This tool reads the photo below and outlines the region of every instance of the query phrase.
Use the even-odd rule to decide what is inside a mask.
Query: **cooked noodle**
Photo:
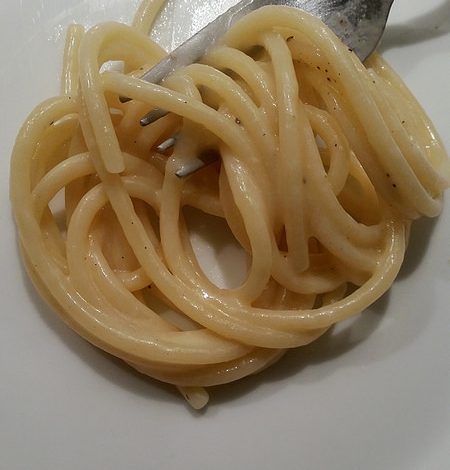
[[[411,220],[440,214],[443,190],[449,185],[450,168],[445,151],[428,119],[406,87],[379,56],[373,55],[364,66],[319,20],[299,10],[267,6],[247,16],[227,33],[220,46],[207,53],[200,63],[180,69],[158,86],[141,81],[139,75],[166,55],[147,35],[163,1],[142,3],[132,27],[116,23],[101,24],[86,32],[80,25],[69,28],[60,96],[45,101],[32,112],[18,135],[11,163],[11,195],[24,261],[37,289],[73,329],[98,347],[118,357],[145,374],[177,386],[194,408],[204,407],[209,397],[203,388],[230,382],[257,372],[278,360],[286,350],[313,342],[336,323],[361,312],[390,288],[402,263]],[[224,220],[249,258],[246,280],[238,288],[217,287],[202,270],[190,241],[188,206]],[[184,179],[174,174],[187,160],[218,152],[221,160]],[[138,119],[155,107],[171,113],[143,129]],[[176,146],[165,156],[155,147],[176,133]],[[120,60],[123,72],[103,65]],[[132,99],[121,104],[120,96]],[[171,316],[162,313],[171,308]]]

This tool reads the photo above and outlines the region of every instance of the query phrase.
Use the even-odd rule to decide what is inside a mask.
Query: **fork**
[[[153,83],[159,83],[178,68],[186,66],[199,60],[208,49],[212,48],[227,31],[234,24],[241,18],[251,12],[267,5],[280,5],[299,8],[318,17],[333,30],[336,35],[363,61],[375,50],[380,41],[384,31],[393,0],[242,0],[214,20],[177,48],[156,65],[144,74],[141,79]],[[180,168],[176,173],[179,177],[188,176],[210,163],[211,159],[205,161],[195,161]],[[140,122],[142,126],[149,125],[169,113],[163,109],[155,108],[142,118]],[[172,136],[157,147],[158,152],[166,152],[176,143],[176,136]]]

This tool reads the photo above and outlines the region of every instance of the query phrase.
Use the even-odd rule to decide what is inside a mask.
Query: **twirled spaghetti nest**
[[[232,381],[258,371],[279,358],[286,349],[310,343],[335,323],[363,311],[391,286],[401,265],[410,221],[421,215],[434,216],[440,212],[442,191],[448,185],[449,168],[446,154],[422,110],[397,76],[375,55],[365,66],[318,20],[301,11],[270,6],[247,16],[226,35],[221,46],[209,52],[202,61],[177,71],[160,86],[143,82],[138,75],[165,55],[145,34],[156,12],[149,2],[142,5],[132,27],[114,23],[101,24],[86,33],[79,27],[72,27],[66,52],[63,94],[38,106],[20,131],[12,158],[11,195],[23,253],[31,278],[45,298],[77,332],[99,347],[119,357],[147,375],[177,385],[196,407],[203,406],[208,398],[200,388]],[[246,280],[239,288],[221,288],[213,284],[201,269],[190,242],[186,206],[224,219],[250,261]],[[174,173],[187,162],[211,152],[220,154],[220,161],[183,180]],[[139,126],[139,118],[154,107],[171,113],[145,128]],[[165,156],[156,150],[157,145],[176,133],[174,150]],[[104,70],[103,63],[123,60],[123,72]],[[170,319],[154,306],[163,303],[175,312]],[[63,206],[55,206],[55,197],[64,198]],[[133,99],[121,104],[120,96]]]

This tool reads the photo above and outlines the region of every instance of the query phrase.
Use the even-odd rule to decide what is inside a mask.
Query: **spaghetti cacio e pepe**
[[[100,348],[120,358],[146,375],[176,385],[193,406],[200,409],[209,399],[204,387],[227,383],[252,374],[276,362],[287,349],[311,343],[334,324],[361,312],[390,288],[402,264],[410,223],[418,217],[439,215],[443,193],[450,180],[450,163],[434,128],[404,84],[378,55],[373,55],[363,66],[321,21],[299,10],[285,7],[264,7],[245,17],[198,63],[179,69],[159,86],[141,81],[139,75],[164,57],[165,52],[147,36],[162,1],[143,2],[131,26],[117,23],[103,23],[87,31],[79,25],[71,26],[67,38],[61,94],[36,107],[18,134],[11,161],[11,198],[24,261],[37,290],[74,330]],[[234,289],[219,288],[203,273],[190,243],[187,206],[224,219],[249,258],[246,282]],[[220,160],[185,179],[175,174],[185,161],[206,152],[220,153]],[[143,129],[138,122],[141,116],[154,107],[169,110],[169,114]],[[177,137],[174,149],[164,156],[155,148],[174,133]],[[161,302],[176,312],[170,318],[157,312]],[[123,70],[119,72],[103,66],[111,61],[123,61]],[[53,201],[63,194],[64,203],[57,209]],[[132,101],[121,103],[120,96],[130,97]]]

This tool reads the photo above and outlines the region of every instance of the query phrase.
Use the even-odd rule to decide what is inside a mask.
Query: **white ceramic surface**
[[[365,314],[312,345],[289,354],[279,365],[263,374],[213,392],[210,406],[202,413],[192,412],[171,388],[140,377],[115,360],[90,346],[68,329],[33,292],[19,261],[8,196],[9,157],[17,129],[34,104],[56,92],[65,26],[74,21],[90,25],[106,19],[130,20],[138,0],[2,0],[0,4],[0,174],[1,180],[0,213],[1,305],[0,312],[0,470],[101,469],[213,469],[404,470],[442,470],[450,467],[450,200],[439,220],[416,223],[403,270],[393,289]],[[450,149],[450,2],[445,0],[396,0],[381,50],[424,105]],[[154,35],[167,47],[172,47],[234,2],[228,0],[171,0]],[[227,254],[204,250],[208,263]],[[168,18],[175,18],[176,25],[168,24]]]

